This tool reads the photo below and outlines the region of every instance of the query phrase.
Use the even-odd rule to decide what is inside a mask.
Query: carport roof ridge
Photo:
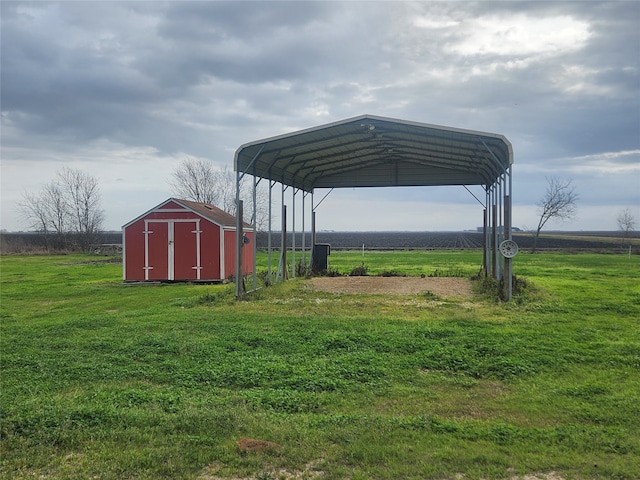
[[[363,115],[248,143],[239,147],[235,154],[235,170],[308,191],[319,188],[402,186],[475,185],[491,186],[513,164],[513,150],[510,142],[502,135],[369,115]]]

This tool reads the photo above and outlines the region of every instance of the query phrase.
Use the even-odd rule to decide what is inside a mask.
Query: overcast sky
[[[259,139],[366,114],[502,134],[513,144],[515,162],[513,170],[514,226],[534,228],[537,224],[536,203],[544,194],[547,176],[572,179],[579,195],[578,214],[573,223],[549,223],[547,229],[586,230],[617,230],[616,216],[627,207],[640,224],[640,2],[268,2],[15,2],[1,1],[1,228],[11,231],[28,228],[15,207],[26,192],[37,193],[64,166],[82,169],[99,179],[107,229],[115,229],[171,196],[169,181],[172,170],[185,158],[203,158],[218,167],[233,168],[233,154],[240,145]],[[318,208],[318,229],[347,230],[461,230],[482,225],[482,208],[463,187],[352,189],[334,191]]]

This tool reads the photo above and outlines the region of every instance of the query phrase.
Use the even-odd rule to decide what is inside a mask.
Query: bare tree
[[[540,232],[549,220],[554,219],[559,219],[563,221],[567,221],[573,218],[577,212],[577,207],[576,203],[579,197],[575,190],[571,180],[564,181],[556,177],[547,177],[547,187],[545,195],[538,204],[538,209],[540,216],[533,242],[532,253],[535,253]]]
[[[49,225],[59,236],[63,236],[69,229],[70,213],[68,200],[65,195],[60,185],[55,180],[45,185],[41,194],[42,200],[45,204],[45,208],[47,212]]]
[[[49,248],[51,235],[55,234],[53,246],[57,248],[69,247],[68,242],[70,234],[75,234],[81,248],[86,250],[92,243],[96,242],[103,225],[104,213],[100,206],[100,198],[98,182],[94,177],[80,170],[65,167],[59,172],[54,180],[44,186],[42,190],[37,194],[25,192],[19,206],[22,214],[29,223],[30,227],[43,234],[45,238],[45,247]]]
[[[28,227],[42,234],[45,242],[45,249],[49,249],[49,212],[47,208],[47,203],[45,197],[42,193],[38,195],[27,192],[24,192],[22,198],[18,204],[18,208],[23,218],[27,221]]]
[[[188,200],[212,204],[231,214],[236,216],[236,173],[225,165],[222,169],[215,169],[212,163],[199,159],[185,159],[172,173],[172,178],[170,182],[172,193],[178,197]],[[252,217],[250,222],[255,224],[257,229],[265,230],[268,218],[268,199],[264,189],[257,187],[256,192],[256,206],[255,219],[251,208],[245,207],[245,212]],[[247,207],[253,204],[253,185],[245,178],[240,181],[240,197]]]
[[[70,230],[70,216],[69,203],[60,184],[54,180],[45,185],[41,193],[41,202],[46,213],[49,229],[53,235],[52,243],[54,248],[66,248],[68,234]]]
[[[255,212],[253,212],[253,183],[247,180],[251,177],[244,177],[240,183],[240,199],[244,200],[245,210],[245,220],[255,225],[257,230],[263,231],[267,229],[268,223],[268,195],[267,191],[259,186],[256,187],[255,206]],[[225,165],[219,172],[219,184],[221,199],[221,204],[220,208],[236,216],[236,173]]]
[[[96,178],[78,169],[64,167],[58,174],[57,179],[59,187],[66,200],[72,230],[77,233],[81,248],[86,251],[91,244],[97,242],[104,220],[104,213],[100,206],[100,198],[99,185]]]
[[[236,215],[236,173],[225,165],[218,173],[219,177],[218,185],[220,197],[220,202],[219,207],[232,215]],[[246,206],[248,198],[247,193],[246,182],[241,180],[240,191],[240,198],[245,201]]]
[[[628,239],[631,235],[635,228],[636,223],[634,217],[629,209],[630,208],[626,208],[621,211],[617,218],[617,224],[620,231],[622,232],[624,239]]]
[[[28,226],[43,235],[46,250],[51,246],[55,248],[66,248],[66,238],[69,231],[69,213],[68,203],[60,186],[56,181],[51,181],[43,187],[42,191],[38,194],[25,192],[22,199],[18,205],[23,217],[29,222]]]
[[[219,181],[218,176],[211,163],[201,159],[195,159],[187,158],[181,162],[179,166],[172,172],[172,178],[170,182],[170,186],[173,194],[182,199],[211,204],[218,205],[220,200],[219,185]]]

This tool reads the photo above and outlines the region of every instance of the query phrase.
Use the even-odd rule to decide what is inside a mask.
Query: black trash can
[[[328,266],[328,257],[330,254],[330,244],[315,244],[313,249],[312,256],[312,270],[315,272],[319,272],[327,270]]]

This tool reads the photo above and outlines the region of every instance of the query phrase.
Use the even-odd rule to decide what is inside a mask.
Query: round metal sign
[[[502,255],[506,258],[512,258],[516,256],[518,252],[518,246],[515,241],[511,240],[504,240],[499,246],[499,250]]]

